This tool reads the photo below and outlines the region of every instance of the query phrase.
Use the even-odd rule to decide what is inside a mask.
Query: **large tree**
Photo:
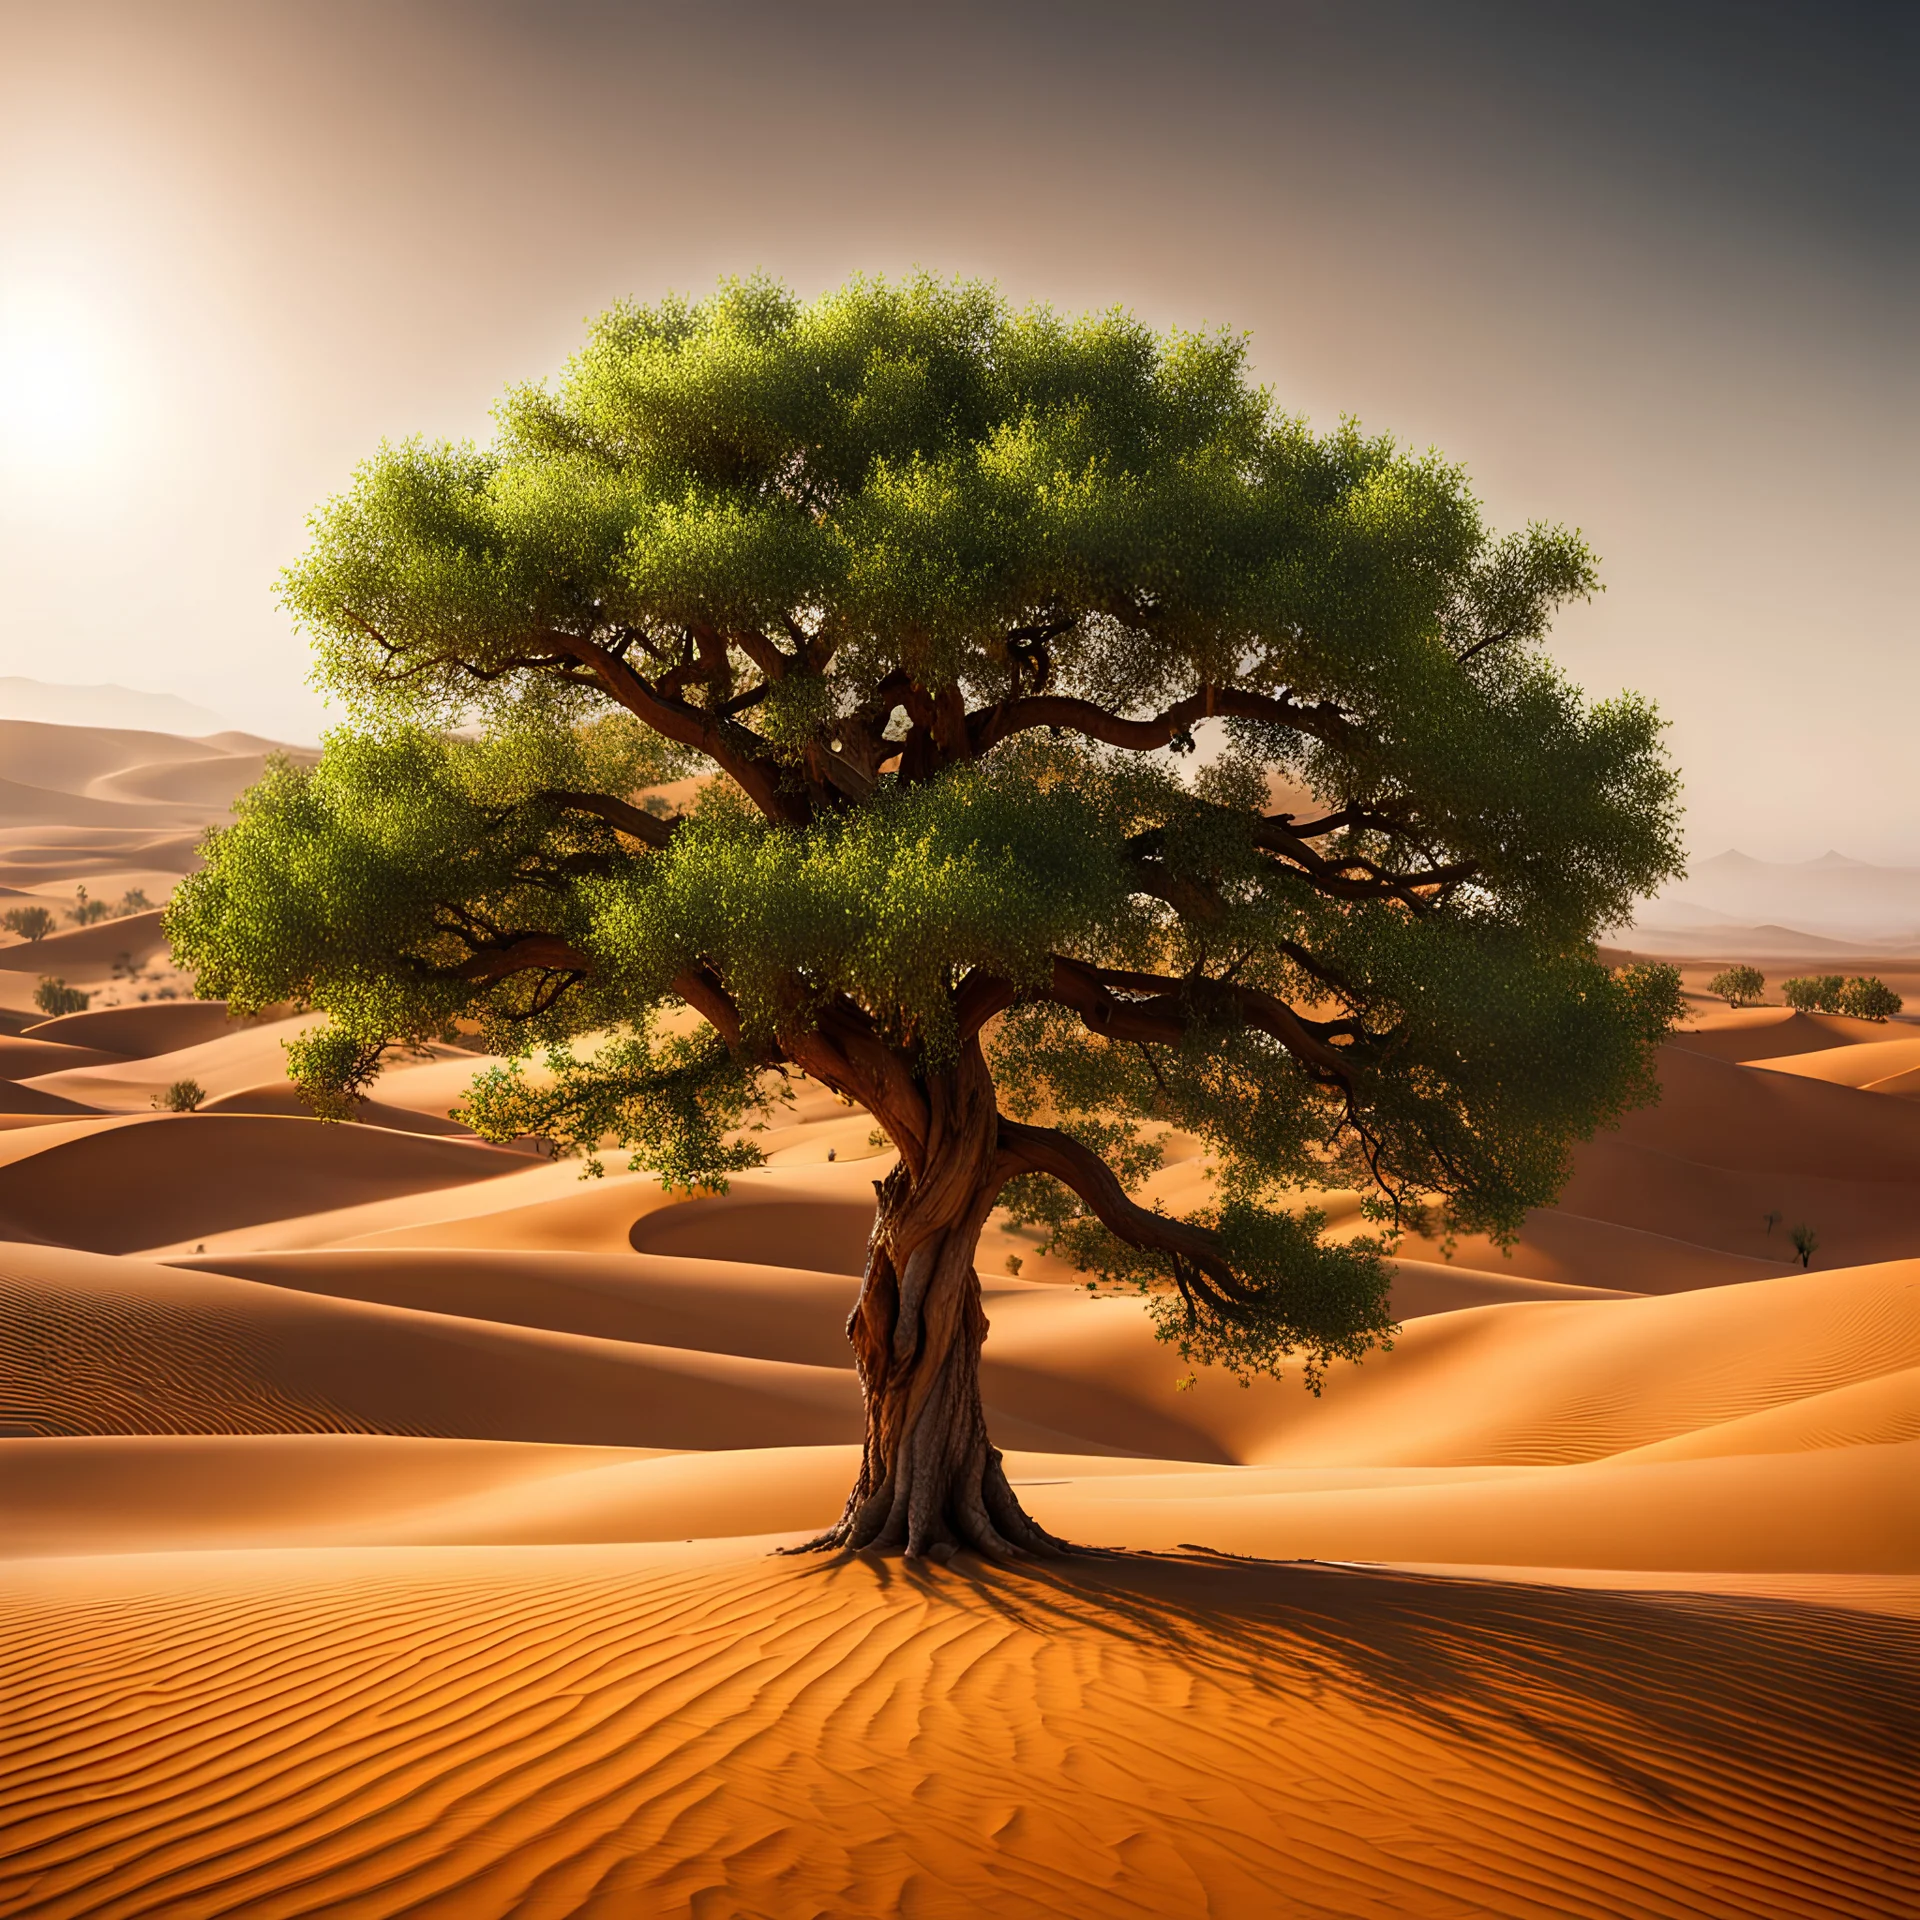
[[[990,288],[920,279],[801,302],[765,280],[604,315],[556,384],[510,392],[491,445],[390,445],[322,512],[285,588],[349,717],[314,770],[279,767],[245,799],[169,912],[175,950],[206,991],[250,1007],[291,999],[332,1016],[294,1064],[323,1111],[364,1090],[385,1046],[463,1027],[540,1066],[483,1078],[467,1111],[493,1137],[533,1128],[592,1150],[613,1136],[675,1183],[712,1186],[757,1157],[740,1122],[798,1069],[871,1112],[893,1146],[849,1333],[866,1403],[865,1456],[843,1518],[822,1544],[928,1552],[1056,1546],[1021,1510],[988,1437],[977,1381],[987,1323],[973,1264],[982,1223],[1005,1200],[1111,1282],[1138,1285],[1184,1355],[1251,1373],[1297,1357],[1309,1383],[1391,1331],[1378,1243],[1330,1243],[1303,1189],[1359,1187],[1389,1229],[1417,1206],[1454,1228],[1508,1235],[1564,1181],[1572,1143],[1652,1091],[1651,1052],[1676,1006],[1671,975],[1609,971],[1593,939],[1676,869],[1676,785],[1643,700],[1587,704],[1540,651],[1552,608],[1595,584],[1582,539],[1555,527],[1491,536],[1458,469],[1346,426],[1317,435],[1249,383],[1238,337],[1154,334],[1129,317],[1012,313]],[[1218,1171],[1210,1205],[1178,1219],[1134,1199],[1169,1128],[1203,1140]]]

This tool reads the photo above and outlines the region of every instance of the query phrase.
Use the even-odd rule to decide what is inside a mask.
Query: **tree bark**
[[[809,1545],[815,1549],[872,1550],[943,1559],[962,1547],[992,1556],[1062,1553],[1068,1549],[1023,1512],[988,1433],[980,1396],[979,1365],[988,1326],[974,1264],[979,1234],[998,1196],[1005,1172],[997,1171],[999,1119],[990,1078],[970,1046],[955,1072],[930,1088],[927,1152],[906,1158],[881,1182],[861,1293],[847,1325],[866,1410],[861,1469],[840,1521]]]

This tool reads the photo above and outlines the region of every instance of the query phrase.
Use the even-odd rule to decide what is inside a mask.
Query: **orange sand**
[[[1665,1053],[1663,1103],[1584,1148],[1561,1206],[1531,1218],[1516,1247],[1401,1245],[1394,1350],[1331,1371],[1323,1395],[1184,1372],[1132,1300],[1098,1298],[1001,1221],[982,1244],[991,1331],[982,1385],[1011,1476],[1045,1524],[1103,1552],[1048,1568],[924,1567],[774,1556],[835,1515],[853,1472],[860,1411],[843,1333],[879,1172],[867,1121],[809,1086],[762,1142],[770,1161],[720,1198],[682,1200],[616,1162],[605,1180],[476,1141],[447,1115],[479,1061],[448,1048],[392,1067],[354,1127],[320,1126],[285,1082],[282,1044],[302,1019],[247,1023],[112,975],[118,954],[153,952],[151,915],[0,948],[0,1915],[1780,1915],[1920,1913],[1920,1042],[1912,1029],[1763,1009],[1702,1015]],[[268,744],[0,723],[0,887],[56,905],[142,886],[157,901]],[[54,970],[101,996],[88,1014],[37,1021],[31,983]],[[1156,1196],[1177,1206],[1206,1189],[1192,1142],[1171,1141]],[[208,1096],[200,1114],[156,1114],[154,1095],[191,1076]],[[1354,1195],[1321,1195],[1337,1233],[1363,1229]],[[1801,1221],[1820,1235],[1810,1273],[1785,1242]]]

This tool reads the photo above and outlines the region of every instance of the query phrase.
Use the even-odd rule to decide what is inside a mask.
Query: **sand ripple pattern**
[[[1544,1588],[1194,1559],[1116,1560],[1030,1575],[603,1549],[174,1558],[16,1571],[0,1614],[0,1914],[58,1916],[702,1916],[1426,1916],[1885,1916],[1920,1911],[1920,1623],[1787,1602]]]
[[[82,1435],[367,1432],[377,1431],[321,1394],[291,1394],[275,1376],[287,1371],[271,1334],[203,1303],[64,1286],[0,1268],[0,1436],[49,1437]]]

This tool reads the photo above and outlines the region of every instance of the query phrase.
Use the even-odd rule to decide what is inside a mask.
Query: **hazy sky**
[[[591,310],[764,267],[806,292],[913,266],[996,279],[1016,302],[1131,307],[1155,325],[1232,324],[1284,406],[1328,424],[1344,413],[1465,461],[1497,522],[1578,523],[1601,552],[1608,593],[1564,617],[1555,649],[1591,690],[1644,689],[1670,717],[1697,850],[1920,860],[1920,656],[1908,576],[1915,560],[1919,10],[1909,4],[1539,5],[1536,0],[1313,4],[787,5],[579,0],[0,2],[0,672],[177,691],[255,729],[311,736],[323,717],[272,582],[302,543],[304,517],[383,436],[476,434],[503,385],[557,368]]]

